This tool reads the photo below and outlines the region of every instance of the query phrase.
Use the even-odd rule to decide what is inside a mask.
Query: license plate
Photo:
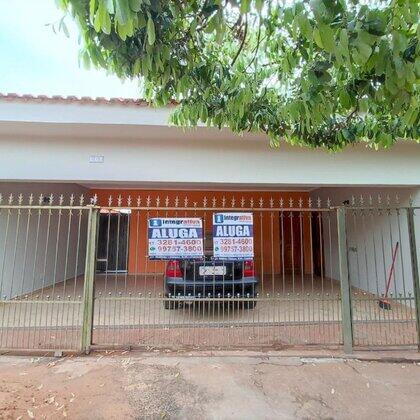
[[[199,267],[199,275],[202,276],[225,275],[226,273],[226,267],[224,266],[203,266]]]

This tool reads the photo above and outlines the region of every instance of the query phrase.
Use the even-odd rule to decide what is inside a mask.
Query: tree
[[[266,133],[274,146],[284,139],[290,143],[337,150],[350,143],[363,142],[376,147],[392,145],[398,138],[410,138],[419,141],[419,106],[420,50],[419,4],[417,0],[360,1],[340,0],[283,1],[236,0],[58,0],[59,5],[79,23],[82,39],[81,57],[85,63],[106,69],[122,78],[142,78],[145,97],[160,106],[173,99],[180,103],[170,119],[177,125],[194,126],[201,121],[209,126],[228,127],[236,132],[250,131]]]

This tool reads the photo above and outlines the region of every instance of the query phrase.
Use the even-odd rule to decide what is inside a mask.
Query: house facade
[[[240,346],[255,344],[342,344],[346,336],[344,310],[352,322],[350,334],[354,345],[418,345],[418,313],[416,303],[418,271],[413,250],[420,250],[420,215],[420,144],[402,140],[388,150],[373,150],[360,143],[336,153],[281,144],[279,148],[271,148],[265,136],[248,133],[238,136],[228,131],[206,128],[180,128],[167,125],[172,105],[162,109],[151,108],[144,101],[95,98],[24,96],[0,94],[0,238],[1,288],[4,324],[15,331],[15,339],[6,334],[5,348],[17,348],[31,330],[31,321],[39,329],[60,325],[64,329],[58,343],[44,340],[40,345],[47,348],[76,346],[84,332],[86,285],[90,239],[95,236],[91,266],[95,283],[93,318],[89,340],[98,345],[192,345],[230,347],[233,341]],[[253,215],[253,270],[259,282],[254,312],[238,310],[250,298],[242,295],[233,304],[235,315],[226,312],[203,316],[191,315],[203,301],[191,295],[180,311],[168,312],[158,308],[164,299],[174,299],[165,290],[166,261],[152,261],[148,254],[148,219],[193,217],[202,219],[205,236],[211,237],[214,212],[247,212]],[[34,295],[53,303],[46,317],[31,299]],[[351,301],[343,303],[343,274],[348,279]],[[339,208],[344,208],[345,230],[340,225]],[[16,300],[26,301],[17,311],[10,305]],[[122,338],[110,333],[110,326],[121,329]],[[247,328],[261,328],[258,339]],[[91,226],[92,212],[96,212],[94,234]],[[345,232],[345,251],[339,248]],[[213,304],[217,296],[211,295],[206,303]],[[236,296],[218,296],[222,301]],[[63,315],[73,321],[59,321]],[[383,310],[388,303],[392,310]]]

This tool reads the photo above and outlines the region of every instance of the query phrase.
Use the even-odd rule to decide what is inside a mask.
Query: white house
[[[283,143],[277,148],[271,148],[265,136],[246,133],[239,137],[229,131],[203,127],[183,129],[167,125],[172,106],[157,110],[141,100],[39,96],[4,94],[0,96],[0,191],[2,195],[0,219],[0,265],[2,286],[0,293],[7,300],[61,283],[72,276],[83,276],[87,225],[85,213],[62,222],[58,213],[50,217],[43,213],[38,226],[35,212],[28,220],[25,212],[18,228],[14,205],[60,205],[68,205],[72,193],[76,196],[71,202],[73,206],[90,204],[92,196],[108,217],[114,210],[124,223],[126,245],[118,250],[114,270],[130,276],[163,273],[165,264],[152,265],[138,248],[144,246],[135,236],[135,207],[144,212],[137,217],[149,216],[148,206],[162,217],[165,207],[173,215],[177,207],[205,218],[211,208],[246,209],[254,212],[256,242],[255,259],[257,273],[263,280],[264,291],[278,293],[284,290],[284,272],[293,277],[293,292],[299,283],[301,292],[313,292],[314,288],[303,286],[315,275],[322,278],[321,293],[328,287],[330,292],[338,291],[332,282],[340,279],[336,214],[327,210],[344,204],[347,208],[347,254],[351,285],[356,292],[376,297],[386,292],[390,269],[392,280],[387,294],[402,294],[408,309],[414,306],[411,294],[415,294],[406,208],[420,206],[420,143],[402,140],[389,149],[374,150],[361,143],[337,153],[293,146]],[[420,250],[420,213],[414,209],[416,248]],[[47,242],[45,254],[29,256],[29,250]],[[352,207],[372,208],[362,213],[352,213]],[[67,241],[61,237],[65,224],[68,234]],[[119,209],[127,209],[127,223]],[[355,317],[361,308],[358,303],[354,308]],[[99,243],[103,240],[99,221]],[[315,213],[314,219],[301,215]],[[107,259],[99,258],[96,267],[100,271],[100,261]],[[78,201],[83,193],[85,202]],[[48,253],[56,257],[45,258]]]

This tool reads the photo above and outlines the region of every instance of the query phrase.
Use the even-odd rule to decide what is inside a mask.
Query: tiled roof
[[[148,106],[149,104],[146,100],[142,99],[122,98],[89,97],[65,96],[53,95],[55,96],[39,95],[33,95],[27,94],[21,95],[14,93],[0,93],[0,100],[26,102],[64,103],[69,104],[73,103],[82,104],[97,104],[114,105],[137,106]],[[176,101],[172,101],[168,105],[176,105]]]

